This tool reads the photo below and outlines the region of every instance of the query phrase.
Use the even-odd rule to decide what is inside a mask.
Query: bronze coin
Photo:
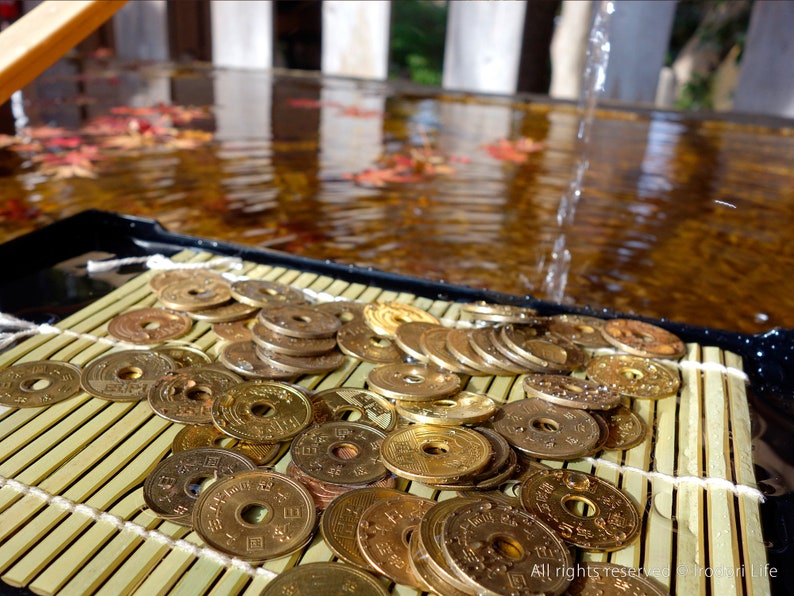
[[[503,343],[525,360],[529,361],[542,368],[543,371],[551,373],[568,373],[583,365],[585,357],[583,351],[571,341],[560,336],[548,333],[539,334],[537,330],[531,327],[514,325],[504,325],[500,331],[500,337]]]
[[[157,347],[152,350],[155,352],[164,354],[174,361],[177,368],[182,368],[210,364],[212,360],[209,355],[197,348],[187,345],[181,345],[175,344],[173,345],[166,345]]]
[[[686,353],[686,346],[678,336],[658,326],[638,320],[628,319],[613,319],[606,321],[602,333],[607,342],[621,350],[630,354],[644,357],[678,359]]]
[[[447,348],[454,358],[468,367],[480,372],[481,374],[500,375],[506,375],[511,373],[502,367],[493,366],[484,360],[473,348],[470,341],[470,336],[473,330],[465,329],[451,329],[446,338]]]
[[[336,347],[337,342],[335,337],[305,338],[292,337],[272,330],[257,321],[251,329],[252,339],[255,344],[268,352],[293,356],[308,357],[321,355],[328,352]]]
[[[296,373],[277,368],[259,358],[256,349],[256,345],[250,340],[228,342],[222,347],[218,357],[219,362],[234,372],[248,378],[261,378],[279,380],[287,380],[295,377]]]
[[[395,330],[394,340],[399,349],[403,351],[408,357],[420,362],[427,362],[428,359],[422,348],[420,341],[422,333],[428,329],[438,327],[438,324],[419,321],[403,323]]]
[[[207,278],[199,277],[173,283],[168,285],[159,292],[159,300],[167,308],[179,311],[196,311],[219,306],[232,300],[228,282],[222,279]]]
[[[350,387],[335,387],[315,393],[314,397],[323,401],[330,409],[332,418],[338,420],[346,419],[370,425],[388,432],[396,426],[397,418],[394,405],[388,400],[372,391],[365,389]]]
[[[234,321],[216,323],[212,324],[212,330],[221,340],[230,341],[241,341],[253,339],[251,329],[256,320],[248,318]]]
[[[17,408],[29,408],[45,406],[60,402],[77,395],[81,389],[80,381],[81,371],[78,366],[67,362],[57,361],[32,361],[12,365],[0,371],[0,405]]]
[[[368,326],[362,322],[348,324],[342,327],[337,333],[336,339],[340,350],[346,354],[366,362],[379,364],[401,362],[402,355],[392,339],[378,335]]]
[[[123,350],[105,354],[93,360],[82,370],[80,383],[84,391],[96,397],[112,401],[138,401],[146,399],[151,388],[164,374],[175,369],[176,365],[172,359],[164,354],[151,351],[135,350]]]
[[[527,365],[516,361],[503,353],[494,340],[494,328],[486,327],[470,330],[469,337],[470,344],[473,349],[488,365],[496,368],[500,368],[514,374],[521,374],[527,371]]]
[[[281,443],[257,443],[233,439],[213,426],[197,425],[188,425],[181,429],[174,438],[172,445],[172,452],[177,453],[191,449],[202,447],[222,448],[236,452],[249,458],[258,466],[263,466],[273,461],[280,451]]]
[[[486,395],[473,392],[463,391],[448,396],[429,401],[419,402],[408,402],[397,401],[395,405],[398,413],[410,421],[422,424],[449,425],[475,424],[487,420],[495,413],[497,406],[493,400]]]
[[[347,596],[354,594],[361,596],[388,596],[389,592],[382,582],[365,571],[336,562],[315,562],[298,565],[280,574],[269,582],[261,592],[259,596]]]
[[[262,324],[275,332],[297,338],[326,337],[333,335],[341,325],[340,321],[333,315],[319,310],[311,306],[293,305],[284,305],[264,308],[259,312],[258,319]]]
[[[211,411],[214,398],[222,394],[229,388],[241,382],[241,378],[228,370],[217,366],[203,365],[166,372],[151,388],[148,394],[149,405],[157,414],[166,419],[184,424],[212,425]]]
[[[422,589],[426,592],[434,594],[440,594],[446,596],[469,596],[469,592],[465,592],[456,588],[439,574],[430,565],[428,561],[428,556],[418,532],[415,529],[411,534],[409,540],[409,563],[414,574],[420,582],[426,584]]]
[[[174,283],[183,281],[201,279],[209,279],[217,281],[223,280],[222,274],[208,269],[196,269],[186,268],[184,269],[174,269],[162,271],[152,276],[149,281],[149,286],[154,292],[159,294],[165,287]]]
[[[527,395],[540,398],[560,406],[591,410],[606,410],[617,406],[621,400],[621,395],[607,386],[594,382],[565,375],[543,374],[530,374],[524,378],[523,387]]]
[[[549,331],[565,337],[581,347],[590,348],[596,348],[609,347],[611,344],[605,340],[602,331],[606,321],[596,317],[581,315],[565,314],[551,316],[548,320],[548,327]]]
[[[257,308],[236,301],[232,301],[217,306],[189,312],[187,313],[189,317],[195,320],[211,323],[225,323],[237,321],[249,318],[257,312]]]
[[[680,379],[677,372],[674,372],[665,366],[648,358],[630,355],[603,355],[592,358],[586,369],[587,377],[600,384],[606,385],[622,395],[637,399],[647,399],[654,400],[673,396],[677,394],[680,387]]]
[[[255,352],[258,358],[276,369],[284,370],[296,374],[320,374],[334,370],[344,364],[346,360],[345,355],[337,350],[332,350],[316,356],[292,356],[280,353],[277,353],[266,350],[257,345],[255,348]]]
[[[362,312],[364,320],[377,334],[393,338],[399,326],[405,323],[416,321],[438,324],[438,319],[427,312],[413,305],[395,302],[377,302],[367,304]]]
[[[607,439],[604,444],[604,448],[614,450],[626,450],[634,447],[643,442],[647,434],[647,427],[642,418],[625,405],[620,405],[614,409],[602,414],[606,422],[608,430],[608,434]]]
[[[294,304],[306,304],[306,299],[303,293],[299,290],[283,283],[254,279],[236,281],[232,283],[230,289],[232,297],[243,304],[258,308],[277,305]]]
[[[537,313],[534,309],[527,307],[522,307],[502,304],[490,303],[483,301],[462,304],[460,308],[462,312],[477,320],[487,321],[501,323],[523,323],[532,324],[536,321]]]
[[[441,371],[423,364],[401,363],[380,366],[371,370],[367,379],[368,386],[376,392],[389,398],[407,401],[425,401],[449,395],[458,391],[461,385],[461,380],[459,376],[451,372]]]
[[[451,329],[439,326],[425,330],[420,337],[420,346],[427,357],[429,362],[443,369],[460,374],[464,374],[472,376],[482,374],[478,369],[474,369],[459,361],[452,353],[447,346],[447,338]]]
[[[187,315],[160,308],[142,308],[120,314],[113,318],[108,325],[108,333],[115,338],[128,343],[145,345],[157,343],[184,336],[192,328],[193,322]]]

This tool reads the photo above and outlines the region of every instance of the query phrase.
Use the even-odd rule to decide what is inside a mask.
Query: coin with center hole
[[[174,360],[177,368],[182,368],[210,364],[212,361],[209,355],[197,348],[187,345],[181,345],[175,344],[160,346],[152,350],[155,352],[162,353]]]
[[[183,368],[165,373],[151,388],[148,395],[148,403],[156,413],[165,419],[184,424],[212,425],[211,409],[214,399],[242,380],[239,376],[219,366],[203,365],[194,367]]]
[[[333,315],[344,325],[351,323],[363,321],[363,311],[365,304],[348,300],[335,300],[337,301],[317,303],[313,306],[318,310]]]
[[[219,272],[206,269],[173,269],[159,272],[152,277],[149,281],[149,286],[155,293],[159,293],[167,286],[177,282],[191,280],[208,279],[216,281],[224,280],[222,276]]]
[[[347,594],[356,594],[360,596],[388,596],[389,592],[381,581],[365,571],[337,562],[316,562],[301,564],[283,572],[269,582],[261,592],[259,596],[309,596],[313,595],[340,596]]]
[[[391,338],[380,336],[364,323],[347,324],[337,332],[337,340],[340,350],[346,354],[367,362],[380,364],[402,362],[402,355],[394,342]]]
[[[483,374],[477,369],[469,366],[458,360],[455,356],[449,349],[447,343],[447,339],[451,330],[444,327],[438,326],[426,330],[420,337],[420,344],[423,351],[428,358],[429,362],[443,369],[460,374],[464,374],[473,376]]]
[[[269,306],[289,304],[306,304],[305,296],[301,291],[286,284],[264,280],[251,279],[232,282],[230,289],[232,296],[241,303],[258,308]]]
[[[164,354],[152,351],[132,350],[124,350],[106,354],[93,360],[82,370],[80,383],[84,391],[96,397],[112,401],[137,401],[146,399],[151,388],[164,374],[175,369],[176,365],[172,359]]]
[[[80,383],[81,371],[79,367],[70,363],[58,361],[34,361],[15,364],[0,371],[0,404],[11,407],[20,408],[28,408],[45,406],[60,402],[75,396],[81,390]]]
[[[473,424],[487,420],[495,413],[497,407],[494,401],[486,395],[467,391],[463,391],[449,396],[425,402],[396,402],[396,408],[398,413],[410,421],[422,424],[451,425]]]
[[[256,346],[251,340],[242,340],[228,343],[222,346],[218,356],[219,362],[234,372],[246,378],[261,378],[279,380],[287,380],[295,377],[297,373],[277,368],[265,362],[257,355]]]
[[[248,318],[235,321],[216,323],[212,324],[212,330],[221,340],[230,341],[237,341],[252,340],[252,333],[251,328],[255,323],[255,319]]]
[[[159,294],[160,302],[167,308],[182,311],[196,311],[219,306],[232,300],[228,282],[223,279],[205,278],[194,278],[170,284],[161,290]]]
[[[274,331],[257,321],[251,329],[252,337],[255,344],[269,352],[291,356],[309,357],[325,354],[337,346],[336,337],[304,338],[291,337]]]
[[[610,594],[620,594],[642,596],[664,596],[670,593],[661,586],[656,584],[653,579],[641,573],[635,568],[623,566],[615,563],[590,561],[579,561],[571,571],[573,580],[566,593],[571,596],[596,596]]]
[[[592,358],[586,369],[587,377],[598,383],[608,386],[620,394],[633,398],[654,400],[676,395],[680,387],[680,379],[677,373],[663,365],[644,357],[629,355],[603,355]]]
[[[115,338],[128,343],[146,345],[182,337],[192,328],[193,322],[187,315],[160,308],[142,308],[120,314],[113,318],[108,325],[108,333]]]
[[[585,358],[584,352],[573,342],[561,336],[549,333],[540,333],[532,327],[513,325],[504,325],[500,331],[500,338],[503,343],[525,360],[529,361],[542,368],[545,372],[554,373],[568,373],[583,365]]]
[[[188,425],[181,429],[174,438],[172,445],[172,452],[176,453],[201,447],[221,448],[233,451],[249,458],[259,467],[270,463],[279,452],[281,447],[281,443],[256,443],[234,439],[223,433],[213,426]]]
[[[316,356],[292,356],[280,353],[272,352],[256,345],[255,352],[258,358],[264,362],[277,369],[285,370],[294,374],[319,374],[332,371],[344,364],[346,360],[345,355],[335,349]]]
[[[606,320],[595,317],[582,315],[564,314],[551,316],[548,320],[548,329],[552,332],[565,337],[581,347],[590,348],[596,348],[609,347],[611,344],[604,339],[602,332]]]
[[[336,333],[341,325],[340,321],[333,315],[310,306],[291,305],[262,308],[257,319],[265,326],[275,332],[297,338],[328,337]]]
[[[365,321],[377,334],[388,337],[393,337],[400,325],[410,322],[423,322],[439,324],[438,319],[434,316],[418,307],[408,304],[393,302],[377,302],[367,304],[363,311],[363,317]]]
[[[611,319],[606,322],[602,330],[603,335],[607,342],[623,351],[633,355],[652,358],[659,358],[680,359],[686,352],[686,346],[678,336],[658,326],[638,320],[628,319]]]
[[[346,419],[370,425],[385,431],[393,429],[397,421],[395,409],[391,402],[383,397],[369,390],[351,387],[336,387],[320,391],[313,396],[317,399],[321,400],[331,409],[331,417],[337,420]]]
[[[403,323],[396,329],[394,337],[395,344],[409,357],[419,362],[427,362],[428,359],[422,348],[420,341],[422,333],[431,328],[439,327],[439,324],[418,321]]]
[[[501,304],[491,303],[483,301],[462,304],[460,308],[461,312],[467,314],[472,318],[477,320],[504,323],[523,323],[532,324],[536,322],[537,312],[532,308]]]
[[[254,315],[259,309],[236,301],[232,301],[216,306],[186,313],[191,319],[213,323],[226,323],[245,319]]]
[[[540,398],[560,406],[591,410],[606,410],[616,407],[622,399],[620,394],[609,387],[598,383],[565,375],[543,374],[530,374],[523,380],[523,387],[527,395]]]
[[[647,427],[641,417],[624,404],[614,409],[603,413],[608,429],[608,434],[607,439],[604,444],[604,448],[615,450],[626,450],[636,446],[643,442],[647,433]]]
[[[402,363],[384,365],[371,370],[367,378],[368,387],[373,390],[389,398],[407,401],[425,401],[449,395],[458,391],[461,385],[461,379],[457,374],[439,370],[423,364]]]

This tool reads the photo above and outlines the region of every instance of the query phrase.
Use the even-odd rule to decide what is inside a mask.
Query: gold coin
[[[325,482],[319,480],[306,473],[296,466],[294,462],[290,461],[287,465],[285,472],[286,474],[303,484],[311,493],[318,511],[324,511],[332,501],[341,494],[360,488],[395,488],[397,480],[396,476],[389,474],[374,482],[361,485],[338,484]]]
[[[468,491],[473,490],[486,490],[501,484],[510,477],[517,466],[518,462],[516,454],[504,437],[492,429],[485,427],[475,427],[474,430],[481,434],[489,441],[491,448],[491,455],[487,464],[481,472],[455,483],[441,483],[434,486],[440,490]]]
[[[491,447],[489,441],[483,435],[465,427],[451,427],[427,425],[413,425],[388,433],[381,445],[381,457],[385,466],[394,473],[401,477],[429,484],[450,483],[465,477],[473,476],[485,468],[491,456]]]
[[[621,350],[633,355],[654,358],[680,359],[686,352],[686,347],[682,340],[674,334],[658,326],[638,320],[628,319],[611,319],[606,322],[602,331],[603,335],[607,342]]]
[[[528,398],[503,405],[493,418],[493,428],[508,440],[512,446],[525,454],[543,459],[564,460],[583,456],[591,453],[601,437],[600,427],[597,422],[587,411],[554,405],[541,399]]]
[[[493,366],[487,362],[473,349],[470,340],[470,336],[473,330],[463,329],[451,329],[446,338],[447,348],[454,358],[470,368],[480,372],[481,374],[500,375],[510,374],[509,371],[501,367]]]
[[[527,395],[540,398],[560,406],[591,410],[606,410],[617,406],[621,400],[621,395],[607,386],[594,382],[565,375],[543,374],[530,374],[524,378],[523,387]]]
[[[278,333],[299,338],[326,337],[334,335],[342,324],[336,317],[329,313],[321,311],[311,306],[297,305],[285,305],[263,308],[258,315],[258,320],[266,327]]]
[[[221,340],[230,341],[253,340],[251,328],[257,322],[251,318],[234,321],[216,323],[212,324],[212,330]]]
[[[253,470],[257,466],[244,455],[223,449],[206,447],[192,449],[175,454],[161,461],[146,478],[143,485],[143,495],[146,505],[157,515],[168,519],[174,523],[185,526],[191,526],[191,513],[198,497],[210,480],[215,480],[242,471]]]
[[[82,370],[80,383],[84,391],[96,397],[112,401],[136,401],[145,400],[151,387],[166,373],[176,369],[175,362],[164,354],[151,351],[133,350],[123,350],[106,354],[93,360]]]
[[[404,494],[374,502],[362,513],[357,530],[357,544],[363,556],[374,569],[396,583],[422,589],[423,585],[413,573],[409,561],[409,547],[408,538],[418,525],[424,514],[434,505],[435,501],[408,494]]]
[[[209,485],[201,494],[193,509],[193,527],[207,545],[222,552],[248,561],[257,562],[281,557],[296,551],[303,547],[311,537],[315,528],[317,514],[311,495],[299,482],[276,472],[259,469],[253,471],[234,474]]]
[[[428,329],[438,327],[438,324],[425,322],[410,322],[401,324],[396,330],[394,336],[394,340],[399,349],[403,351],[408,357],[420,362],[427,362],[428,359],[422,348],[420,341],[422,333]]]
[[[221,347],[218,358],[219,362],[234,372],[248,378],[262,378],[278,380],[287,380],[295,377],[296,373],[277,368],[259,358],[256,349],[256,345],[250,340],[229,342]]]
[[[442,528],[442,549],[452,570],[474,588],[471,593],[494,595],[499,594],[562,594],[570,583],[567,572],[573,563],[571,552],[553,529],[536,517],[519,508],[501,502],[485,499],[453,509],[445,519]],[[510,572],[495,573],[499,568]]]
[[[108,325],[108,333],[115,338],[128,343],[139,344],[152,344],[184,336],[192,327],[192,321],[187,315],[159,308],[142,308],[120,314],[113,318]]]
[[[165,287],[174,283],[188,280],[207,279],[218,281],[223,280],[222,275],[218,272],[206,269],[173,269],[159,272],[152,277],[149,281],[149,286],[154,292],[159,294]]]
[[[425,401],[449,395],[458,391],[461,385],[461,380],[459,376],[451,372],[441,371],[423,364],[401,363],[383,365],[371,370],[367,379],[368,386],[373,390],[389,398],[397,399],[405,401]]]
[[[377,334],[388,337],[394,337],[396,331],[401,324],[412,322],[423,322],[439,324],[438,318],[413,305],[395,302],[377,302],[367,304],[362,312],[364,320]]]
[[[443,369],[460,374],[464,374],[472,376],[482,374],[479,370],[468,366],[460,361],[452,354],[447,345],[447,338],[450,331],[448,328],[438,326],[425,330],[420,337],[420,346],[427,357],[429,362]]]
[[[411,534],[409,540],[409,562],[412,571],[419,581],[427,585],[421,589],[425,592],[447,596],[469,596],[469,592],[465,592],[456,588],[437,573],[430,565],[428,561],[428,556],[417,531],[415,529]]]
[[[30,408],[50,405],[70,398],[79,393],[81,388],[80,383],[81,371],[79,367],[71,363],[59,361],[34,361],[14,364],[0,371],[0,404],[16,408]]]
[[[460,308],[462,312],[474,319],[493,322],[504,323],[527,323],[532,324],[536,322],[537,311],[531,308],[477,301],[477,302],[462,304]]]
[[[541,367],[542,371],[552,373],[568,373],[583,365],[585,357],[583,351],[571,341],[560,336],[548,333],[539,333],[534,327],[511,325],[504,325],[500,331],[500,338],[503,344],[507,346],[524,360],[534,363],[536,367]]]
[[[153,411],[165,419],[184,424],[212,425],[211,411],[214,398],[222,394],[228,389],[243,381],[239,376],[218,366],[204,365],[166,372],[152,387],[148,394],[148,402]]]
[[[257,321],[251,329],[252,339],[256,345],[269,352],[294,356],[317,356],[328,352],[337,346],[336,337],[304,338],[291,337],[274,331]]]
[[[559,314],[548,318],[548,327],[549,331],[565,337],[581,347],[590,348],[596,348],[609,347],[611,344],[605,340],[602,332],[606,320],[595,317],[582,315],[566,314]]]
[[[654,582],[651,578],[639,573],[637,569],[624,566],[615,563],[588,561],[580,561],[571,569],[570,574],[573,579],[567,590],[567,594],[571,596],[665,596],[670,593]]]
[[[233,282],[230,287],[231,295],[239,302],[253,307],[260,308],[276,305],[293,304],[306,304],[306,298],[301,291],[283,283],[264,280],[250,279]]]
[[[486,395],[467,391],[463,391],[449,396],[425,402],[396,402],[396,409],[399,414],[410,421],[422,424],[445,425],[452,425],[473,424],[487,420],[494,414],[497,408],[495,402]]]
[[[213,426],[195,425],[188,425],[181,429],[174,438],[172,445],[172,452],[177,453],[200,447],[210,447],[227,449],[248,457],[258,466],[262,466],[271,462],[280,453],[281,443],[257,443],[237,440],[229,437]]]
[[[586,550],[597,551],[610,551],[623,548],[639,536],[641,525],[641,517],[637,507],[626,494],[611,484],[591,474],[563,469],[542,471],[527,477],[521,486],[520,496],[522,505],[526,510],[554,528],[566,542]]]
[[[621,394],[633,398],[654,400],[676,395],[680,387],[680,380],[678,375],[665,366],[644,357],[629,355],[602,355],[591,359],[586,368],[587,377],[596,382],[607,386]]]
[[[255,352],[258,358],[264,362],[275,368],[298,374],[320,374],[334,370],[343,364],[346,360],[344,354],[337,350],[332,350],[316,356],[292,356],[274,352],[264,349],[259,346],[255,346]]]
[[[305,429],[292,440],[290,455],[295,465],[315,479],[328,483],[361,485],[374,482],[386,476],[388,472],[380,459],[380,445],[385,436],[384,432],[371,426],[349,421],[332,421]]]
[[[160,302],[167,308],[182,311],[195,311],[219,306],[232,300],[228,282],[222,279],[206,278],[199,277],[173,283],[162,289],[158,294]]]
[[[602,414],[606,422],[608,430],[608,434],[607,439],[604,444],[604,448],[614,450],[626,450],[636,446],[643,442],[647,433],[647,427],[643,420],[634,412],[628,407],[624,405],[620,405],[614,409]]]
[[[366,389],[347,387],[335,387],[315,393],[314,397],[326,403],[331,411],[331,417],[337,420],[346,419],[370,425],[385,431],[389,431],[395,427],[397,419],[394,406],[390,401],[375,393]]]
[[[368,326],[364,322],[344,325],[337,333],[336,337],[340,350],[346,354],[366,362],[379,364],[401,362],[402,355],[392,339],[378,335]]]
[[[349,596],[353,594],[360,596],[388,596],[389,592],[379,579],[364,571],[338,562],[315,562],[298,565],[280,574],[269,582],[261,592],[259,596]]]
[[[197,348],[187,345],[175,345],[166,345],[157,347],[152,350],[155,352],[164,354],[174,361],[177,368],[182,368],[210,364],[212,361],[209,355]]]
[[[527,371],[529,365],[523,362],[519,362],[502,352],[495,340],[495,328],[491,327],[486,327],[470,330],[469,337],[470,344],[473,349],[488,365],[496,368],[500,368],[514,374],[521,374]]]
[[[313,306],[318,310],[333,315],[340,321],[341,325],[345,325],[351,323],[363,321],[363,311],[365,304],[348,300],[335,300],[337,301],[317,303]]]
[[[259,309],[236,301],[232,301],[227,303],[212,307],[186,313],[189,317],[195,320],[211,323],[226,323],[245,319],[250,317],[255,314]]]
[[[367,487],[352,490],[339,495],[333,499],[323,512],[320,521],[320,530],[323,538],[330,549],[337,557],[348,563],[362,568],[369,569],[369,565],[358,547],[357,540],[357,532],[359,521],[364,511],[374,503],[403,493],[395,489],[379,487]]]
[[[215,399],[212,409],[212,418],[216,427],[229,436],[243,440],[255,442],[276,442],[291,439],[310,424],[313,412],[312,403],[305,393],[285,383],[274,381],[263,381],[255,380],[237,384]]]

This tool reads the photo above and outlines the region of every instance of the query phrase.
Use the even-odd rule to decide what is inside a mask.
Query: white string
[[[738,496],[746,496],[764,503],[765,497],[762,492],[755,488],[746,485],[736,484],[726,479],[714,477],[682,476],[673,476],[659,472],[647,471],[637,467],[620,465],[607,460],[589,457],[585,457],[581,459],[594,465],[602,465],[622,473],[630,472],[651,479],[658,479],[666,481],[676,486],[683,484],[695,485],[705,489],[712,488],[721,488],[729,491]]]
[[[112,514],[105,512],[84,504],[77,503],[67,498],[52,494],[37,487],[31,486],[18,481],[0,476],[0,487],[7,487],[21,494],[39,499],[50,505],[63,509],[71,513],[80,514],[90,517],[96,521],[110,524],[120,531],[129,531],[144,539],[156,541],[173,549],[184,551],[197,558],[208,558],[225,567],[239,570],[251,576],[266,576],[272,578],[278,573],[260,567],[256,567],[247,562],[235,557],[230,557],[212,549],[194,544],[185,540],[173,538],[159,531],[150,529]]]
[[[141,346],[97,336],[92,334],[75,332],[68,329],[62,329],[50,324],[37,324],[0,312],[0,350],[1,350],[26,337],[41,334],[48,334],[63,335],[80,339],[107,344],[113,346],[121,346],[131,348],[137,348]]]
[[[149,256],[120,258],[100,261],[88,260],[86,264],[86,269],[89,274],[113,271],[123,266],[138,264],[145,264],[147,268],[154,270],[199,269],[206,269],[227,267],[234,269],[239,269],[243,267],[242,259],[238,257],[219,257],[201,262],[187,263],[175,261],[161,254],[157,254]]]

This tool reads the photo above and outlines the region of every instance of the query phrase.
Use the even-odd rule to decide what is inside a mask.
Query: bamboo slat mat
[[[221,556],[204,547],[196,533],[152,515],[143,502],[142,480],[168,452],[180,425],[166,421],[152,412],[147,403],[111,403],[82,394],[46,408],[4,409],[0,414],[0,576],[4,583],[44,594],[256,594],[278,572],[302,563],[335,560],[319,534],[301,552],[255,567]],[[678,396],[655,401],[634,400],[633,407],[651,429],[646,441],[626,452],[605,451],[596,458],[544,463],[595,473],[628,492],[639,505],[643,520],[641,538],[625,549],[606,554],[584,553],[582,559],[616,562],[648,573],[674,594],[763,594],[770,590],[751,455],[750,421],[740,357],[713,347],[691,344],[680,364],[683,386]],[[108,321],[123,311],[158,304],[148,285],[150,270],[57,324],[61,332],[36,335],[0,355],[0,368],[19,362],[46,359],[69,361],[82,367],[114,346],[106,331]],[[286,283],[318,293],[360,301],[397,301],[415,304],[449,323],[460,319],[458,304],[279,267],[248,263],[234,274]],[[305,387],[318,390],[341,385],[363,388],[372,365],[348,357],[344,365],[330,374],[305,376],[298,381]],[[486,393],[499,403],[525,398],[520,376],[472,377],[466,389]],[[184,340],[216,357],[220,343],[208,323],[196,322]],[[423,497],[445,499],[455,494],[408,482],[401,487]],[[173,260],[199,262],[213,258],[209,254],[183,250]],[[393,584],[393,594],[416,594],[416,590]],[[283,473],[288,462],[288,453],[275,466]]]

